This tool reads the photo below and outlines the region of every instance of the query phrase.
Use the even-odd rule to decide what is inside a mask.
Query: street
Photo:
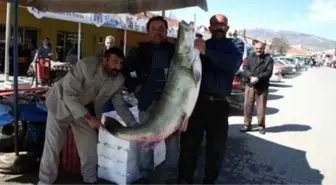
[[[336,151],[333,142],[336,119],[335,113],[336,99],[336,89],[334,87],[336,76],[336,70],[329,68],[314,68],[294,77],[288,77],[284,79],[282,83],[273,84],[270,89],[266,120],[266,135],[261,135],[257,132],[253,132],[245,134],[239,132],[243,122],[243,116],[231,116],[230,121],[229,140],[222,171],[217,183],[222,184],[320,184],[330,185],[336,184]],[[36,181],[37,173],[22,177],[1,175],[3,182],[16,184],[25,183],[31,183]],[[201,155],[200,162],[197,174],[203,173],[203,167],[204,155]],[[62,178],[59,183],[71,183],[68,178]],[[156,182],[165,183],[159,179],[156,179]],[[256,123],[256,116],[252,122]],[[163,172],[160,169],[157,173]]]

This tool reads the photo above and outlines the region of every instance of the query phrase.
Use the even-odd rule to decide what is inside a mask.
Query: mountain
[[[256,29],[246,29],[246,35],[249,37],[267,41],[270,40],[275,37],[283,37],[287,39],[291,46],[292,45],[302,45],[302,47],[308,48],[313,50],[320,51],[332,49],[336,47],[336,41],[316,36],[304,33],[296,32],[294,31],[276,30],[258,28]],[[242,30],[238,30],[239,33],[242,33]]]

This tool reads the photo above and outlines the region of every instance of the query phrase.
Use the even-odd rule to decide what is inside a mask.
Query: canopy
[[[46,11],[57,12],[69,12],[92,13],[129,13],[133,14],[146,11],[157,11],[198,6],[205,11],[207,11],[207,0],[18,0],[19,5],[34,7],[40,10]],[[12,3],[14,0],[4,0]]]

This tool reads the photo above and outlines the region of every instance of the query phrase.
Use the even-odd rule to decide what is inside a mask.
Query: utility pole
[[[9,81],[9,56],[13,53],[9,54],[9,48],[11,40],[11,20],[10,22],[11,14],[11,3],[7,3],[6,14],[6,35],[5,37],[6,41],[5,46],[5,60],[4,64],[5,64],[4,68],[5,78],[5,82]]]

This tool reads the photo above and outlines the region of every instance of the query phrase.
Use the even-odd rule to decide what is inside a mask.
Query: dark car
[[[231,94],[228,98],[229,104],[230,102],[231,107],[241,109],[243,108],[244,100],[244,93],[245,87],[244,85],[245,81],[243,73],[243,70],[247,63],[247,57],[253,50],[253,45],[247,44],[245,44],[245,47],[243,56],[242,60],[242,64],[240,68],[235,74],[232,85],[232,90]]]

